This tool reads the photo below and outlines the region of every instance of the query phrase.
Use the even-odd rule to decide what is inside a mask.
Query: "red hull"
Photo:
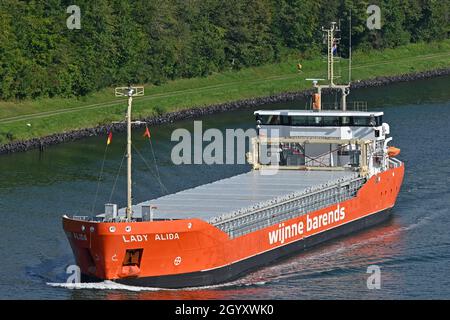
[[[199,219],[124,223],[88,222],[63,217],[63,227],[68,237],[78,265],[84,275],[100,279],[116,280],[122,282],[139,283],[139,279],[192,275],[226,269],[259,258],[258,265],[264,264],[266,257],[279,257],[272,254],[276,250],[287,253],[301,242],[333,232],[341,236],[335,231],[354,224],[367,219],[374,220],[376,215],[393,207],[402,184],[404,169],[403,165],[372,177],[359,190],[356,197],[310,213],[232,239],[223,231]],[[135,249],[140,249],[137,263],[132,265],[125,263],[130,257],[126,252]],[[210,278],[206,278],[210,282],[215,282]],[[178,286],[172,283],[171,287]]]

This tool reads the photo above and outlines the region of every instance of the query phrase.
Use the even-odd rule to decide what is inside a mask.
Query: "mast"
[[[127,220],[131,220],[132,210],[132,153],[131,151],[132,141],[131,118],[132,100],[133,89],[129,88],[128,95],[128,105],[126,118],[127,122],[127,205],[126,212]]]
[[[322,26],[322,31],[326,32],[327,34],[327,63],[328,79],[332,87],[334,84],[334,64],[333,51],[335,40],[334,36],[334,32],[335,30],[339,31],[340,30],[336,28],[336,22],[332,22],[331,28],[329,29],[324,29]]]
[[[329,83],[322,85],[318,84],[318,81],[324,79],[305,79],[308,80],[313,80],[313,86],[317,89],[317,93],[318,97],[314,99],[318,102],[318,108],[314,111],[320,111],[321,109],[320,103],[321,99],[321,93],[323,88],[328,88],[341,90],[341,98],[340,109],[344,111],[347,110],[347,105],[346,98],[350,91],[350,83],[343,85],[339,85],[334,83],[334,79],[336,78],[334,74],[334,49],[340,39],[335,38],[335,32],[339,32],[340,28],[336,26],[336,22],[332,22],[330,29],[326,29],[322,27],[322,31],[326,33],[327,51],[327,79]]]
[[[133,96],[144,96],[144,87],[130,87],[120,87],[115,89],[115,96],[128,96],[128,102],[126,118],[127,126],[127,154],[126,152],[127,160],[127,196],[126,219],[129,221],[132,217],[132,154],[131,150],[132,144],[132,123],[131,118],[132,104]]]
[[[349,80],[348,81],[350,87],[351,79],[352,60],[352,17],[351,10],[350,8],[349,26],[349,65],[348,76]]]

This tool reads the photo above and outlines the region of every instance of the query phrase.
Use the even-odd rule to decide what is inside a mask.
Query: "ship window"
[[[323,125],[323,117],[310,117],[310,119],[311,125],[315,126],[319,126]]]
[[[290,123],[290,117],[285,115],[280,117],[280,121],[281,125],[289,125]]]
[[[330,117],[323,117],[323,125],[326,126],[339,126],[339,117],[334,117],[328,116]]]
[[[353,125],[356,126],[370,126],[370,117],[353,117]]]
[[[283,119],[283,121],[285,121],[287,120],[282,118],[288,118],[286,116],[274,115],[263,115],[258,117],[257,116],[257,120],[260,120],[263,125],[280,125],[281,123],[281,119]]]
[[[350,126],[351,124],[351,118],[346,116],[342,116],[344,117],[340,117],[340,125],[343,126]]]
[[[381,126],[382,124],[382,116],[378,116],[376,117],[375,118],[376,122],[376,126]]]
[[[271,125],[279,125],[280,123],[280,116],[276,115],[272,115],[274,116],[270,116],[268,120],[268,124]]]
[[[264,125],[289,125],[290,117],[285,115],[282,116],[278,115],[257,115],[256,118],[257,121],[261,121],[261,124]]]
[[[292,116],[291,119],[291,125],[294,126],[307,126],[309,125],[308,120],[309,117],[305,116]]]
[[[276,125],[306,127],[331,126],[335,127],[336,126],[382,126],[382,116],[343,116],[298,116],[276,115],[257,115],[257,120],[260,120],[262,125]]]

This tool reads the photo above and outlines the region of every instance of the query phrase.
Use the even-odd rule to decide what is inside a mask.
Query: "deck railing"
[[[392,168],[396,168],[400,167],[403,163],[399,160],[395,158],[390,158],[388,159],[389,165],[389,167]]]
[[[290,199],[278,202],[274,199],[272,205],[268,204],[265,208],[258,209],[244,214],[235,213],[226,218],[214,218],[209,222],[229,234],[230,237],[235,238],[281,222],[296,217],[318,210],[354,197],[365,181],[365,178],[356,177],[350,180],[338,180],[334,183],[330,183],[324,186],[320,186],[314,190],[309,190],[299,195],[294,196]]]
[[[368,105],[367,101],[349,101],[346,103],[346,107],[347,111],[362,111],[367,112],[368,110]],[[339,102],[322,102],[321,105],[321,109],[324,110],[341,110],[341,103]],[[306,111],[307,110],[311,110],[313,109],[312,105],[312,101],[308,101],[305,106]]]

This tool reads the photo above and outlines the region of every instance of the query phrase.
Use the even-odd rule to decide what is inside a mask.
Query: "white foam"
[[[84,290],[86,289],[103,290],[115,290],[138,291],[156,291],[162,289],[156,288],[146,287],[130,286],[121,284],[111,281],[106,280],[102,282],[88,283],[52,283],[48,282],[47,285],[54,287],[60,287],[60,288]]]
[[[102,282],[84,283],[55,283],[47,282],[46,284],[53,287],[57,287],[69,289],[88,290],[119,290],[139,292],[144,291],[168,291],[191,290],[195,290],[214,289],[232,286],[249,285],[253,285],[251,284],[242,283],[240,280],[232,282],[214,285],[206,286],[194,287],[190,287],[175,289],[161,288],[151,287],[133,286],[121,284],[113,281],[106,280]]]

